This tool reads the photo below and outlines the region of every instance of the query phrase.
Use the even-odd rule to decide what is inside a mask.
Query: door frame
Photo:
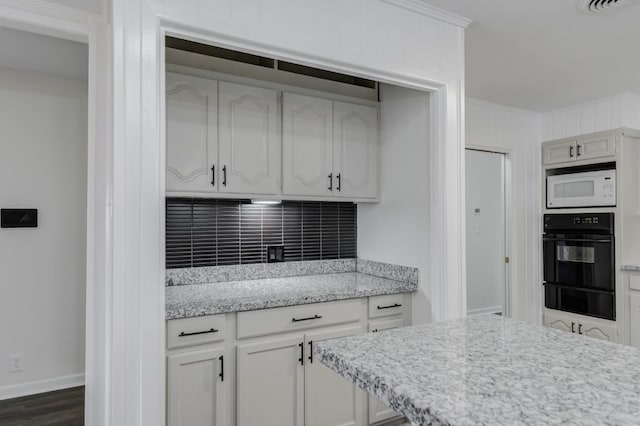
[[[505,230],[504,237],[505,258],[509,258],[509,262],[505,262],[505,282],[503,298],[503,310],[502,314],[507,317],[511,317],[512,311],[512,279],[511,254],[513,253],[512,240],[513,209],[512,200],[512,183],[513,179],[512,168],[512,151],[510,150],[473,144],[469,144],[465,147],[465,151],[475,151],[489,153],[499,154],[503,156],[504,162],[504,221]]]
[[[108,351],[111,347],[110,312],[112,308],[112,294],[111,290],[113,250],[112,229],[112,179],[113,162],[111,120],[112,111],[111,82],[111,38],[106,1],[97,14],[45,2],[26,0],[3,0],[0,6],[0,26],[42,35],[79,42],[87,45],[88,52],[87,111],[87,167],[86,234],[85,364],[84,381],[86,385],[85,400],[85,424],[111,424],[111,356]]]

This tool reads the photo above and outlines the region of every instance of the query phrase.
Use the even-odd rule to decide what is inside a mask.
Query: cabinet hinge
[[[509,257],[505,257],[505,263],[508,264],[510,263],[510,259]]]

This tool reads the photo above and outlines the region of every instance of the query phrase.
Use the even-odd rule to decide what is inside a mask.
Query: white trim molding
[[[77,374],[57,377],[39,381],[18,384],[0,387],[0,400],[3,400],[59,390],[85,385],[85,376],[82,372]]]
[[[472,22],[472,20],[431,5],[421,0],[382,0],[382,1],[420,14],[426,16],[463,28],[467,28]]]

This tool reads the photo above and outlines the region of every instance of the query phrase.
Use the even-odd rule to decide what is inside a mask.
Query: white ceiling
[[[88,50],[86,45],[78,42],[60,39],[4,27],[0,27],[0,68],[6,68],[50,74],[65,77],[81,79],[87,79],[88,69]]]
[[[578,10],[578,0],[425,0],[431,4],[474,20],[466,32],[466,95],[488,101],[539,111],[545,111],[590,100],[626,92],[640,93],[640,0],[632,0],[615,10],[599,14],[586,14]]]

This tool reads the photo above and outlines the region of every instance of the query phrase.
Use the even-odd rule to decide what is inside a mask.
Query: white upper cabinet
[[[577,152],[575,140],[570,140],[568,141],[563,141],[555,143],[548,143],[543,146],[543,164],[547,165],[567,162],[576,160]]]
[[[213,196],[258,195],[315,197],[319,199],[332,199],[375,200],[378,195],[378,107],[285,92],[282,95],[282,110],[279,103],[279,91],[266,88],[215,80],[168,72],[166,78],[166,191],[175,194],[209,194]]]
[[[613,133],[606,134],[601,134],[580,138],[577,142],[576,152],[578,160],[606,157],[615,155],[615,137]]]
[[[180,74],[166,73],[166,191],[217,192],[218,179],[216,175],[217,169],[217,97],[217,81],[198,78]]]
[[[334,156],[335,189],[334,194],[344,197],[357,198],[376,198],[378,190],[378,177],[377,173],[378,151],[378,112],[377,108],[362,105],[340,102],[334,102]]]
[[[277,126],[277,91],[225,82],[219,82],[219,152],[221,179],[219,187],[221,192],[275,195],[279,193],[280,161],[280,143]]]
[[[614,132],[601,132],[581,136],[554,141],[546,142],[543,145],[543,164],[548,165],[609,157],[616,155],[616,140]]]
[[[289,93],[283,93],[283,133],[282,137],[283,149],[283,194],[290,195],[327,196],[332,194],[331,182],[332,176],[333,104],[331,100]]]

